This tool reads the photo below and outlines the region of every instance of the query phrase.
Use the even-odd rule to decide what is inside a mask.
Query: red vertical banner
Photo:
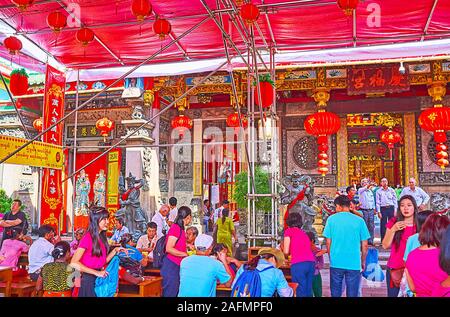
[[[41,225],[46,224],[53,226],[59,234],[65,215],[63,211],[63,195],[62,174],[61,170],[43,168],[42,185],[41,211],[40,222]],[[43,112],[43,129],[46,129],[61,119],[64,115],[65,80],[65,74],[48,65],[47,66]],[[63,137],[63,123],[61,123],[44,134],[43,141],[51,144],[62,145]]]

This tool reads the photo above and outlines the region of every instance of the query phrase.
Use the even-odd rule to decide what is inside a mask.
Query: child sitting
[[[56,243],[53,251],[52,252],[52,257],[54,258],[54,262],[45,264],[42,269],[38,278],[36,286],[37,291],[44,290],[43,297],[72,297],[72,277],[75,270],[69,265],[70,259],[70,246],[68,242],[62,241]]]
[[[315,240],[316,238],[314,233],[312,232],[306,232],[306,233],[311,241],[311,248],[316,258],[315,269],[313,281],[313,296],[316,297],[322,297],[322,280],[320,270],[323,269],[324,265],[324,261],[323,256],[327,251],[326,249],[323,250],[316,246],[315,244]]]

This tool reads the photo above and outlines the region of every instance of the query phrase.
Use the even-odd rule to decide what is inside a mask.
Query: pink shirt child
[[[433,296],[435,291],[441,288],[440,284],[449,276],[439,267],[439,247],[434,249],[424,250],[416,249],[411,252],[408,256],[406,264],[406,267],[411,278],[414,284],[417,297],[428,297]]]
[[[416,225],[412,226],[407,226],[403,231],[402,237],[398,248],[393,241],[391,248],[391,253],[389,259],[387,263],[387,267],[394,269],[405,268],[405,263],[403,259],[406,248],[406,245],[408,238],[416,233]],[[397,221],[395,217],[390,219],[386,225],[386,228],[391,229]]]
[[[87,232],[80,241],[79,246],[77,247],[85,249],[84,253],[80,260],[81,263],[87,267],[94,269],[99,269],[103,268],[106,263],[107,254],[107,250],[105,246],[100,239],[99,242],[101,247],[102,253],[100,257],[93,256],[92,253],[93,243],[92,238],[89,232]]]
[[[185,231],[181,229],[180,225],[174,224],[170,227],[170,228],[167,234],[166,247],[167,245],[168,237],[173,236],[178,239],[177,243],[175,245],[175,249],[182,252],[187,252],[186,237]],[[167,258],[179,266],[184,257],[180,257],[174,256],[168,253],[167,254]]]
[[[291,264],[295,264],[300,262],[304,262],[308,261],[313,262],[317,261],[311,248],[311,242],[309,238],[305,232],[297,227],[292,227],[294,228],[289,228],[285,230],[284,236],[290,238],[290,249],[289,251],[291,255]]]
[[[5,257],[2,262],[0,258],[0,266],[6,266],[10,267],[17,268],[17,264],[20,256],[22,252],[27,252],[29,248],[27,244],[22,241],[13,239],[6,239],[3,243],[2,247],[0,251],[0,257]]]

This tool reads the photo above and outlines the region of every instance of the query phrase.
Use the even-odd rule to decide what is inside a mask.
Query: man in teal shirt
[[[362,218],[350,213],[350,200],[346,195],[340,195],[334,201],[337,213],[329,217],[327,220],[323,235],[326,239],[327,247],[330,258],[330,288],[332,297],[341,297],[342,291],[342,284],[345,277],[347,297],[357,297],[361,278],[361,272],[364,268],[368,247],[368,241],[370,234],[364,221]]]

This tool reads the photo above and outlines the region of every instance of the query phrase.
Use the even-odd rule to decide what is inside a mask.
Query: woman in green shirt
[[[238,241],[233,221],[229,216],[229,209],[226,208],[222,210],[222,217],[217,220],[216,224],[217,240],[216,242],[224,244],[227,248],[230,255],[232,254],[232,248],[233,244],[232,241],[232,237],[234,237],[235,241]]]

